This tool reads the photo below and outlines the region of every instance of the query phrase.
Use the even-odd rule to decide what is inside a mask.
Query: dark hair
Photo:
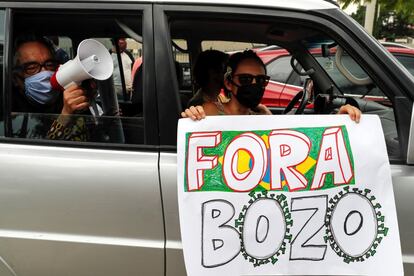
[[[53,45],[51,41],[43,36],[41,36],[33,34],[29,34],[27,35],[23,35],[16,38],[14,42],[14,52],[13,57],[14,55],[13,64],[15,66],[19,64],[17,64],[18,60],[17,51],[23,44],[31,42],[37,42],[43,45],[48,49],[50,53],[53,58],[55,57],[55,50]]]
[[[265,75],[267,72],[266,67],[262,60],[254,51],[250,50],[246,50],[242,52],[238,52],[230,56],[228,63],[228,67],[230,67],[232,74],[237,70],[237,68],[241,62],[245,60],[250,59],[254,60],[264,68],[265,72]]]
[[[195,82],[198,86],[202,87],[207,85],[209,80],[209,70],[214,70],[218,72],[221,71],[224,73],[225,67],[223,67],[227,62],[228,58],[228,54],[217,50],[207,50],[200,53],[194,66],[193,73],[194,78]]]

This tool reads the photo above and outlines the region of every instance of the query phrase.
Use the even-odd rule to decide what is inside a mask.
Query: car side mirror
[[[414,163],[414,104],[413,106],[411,118],[409,134],[408,141],[407,160],[407,164],[413,165]]]

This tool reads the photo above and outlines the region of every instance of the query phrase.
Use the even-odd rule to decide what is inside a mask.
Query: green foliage
[[[408,17],[410,17],[411,21],[412,22],[413,22],[414,12],[414,0],[391,0],[387,1],[380,1],[385,3],[382,4],[388,4],[389,6],[389,8],[394,9],[399,13],[401,13]]]
[[[364,24],[365,17],[366,11],[366,7],[364,6],[359,6],[359,7],[356,12],[351,15],[357,22],[363,26]]]
[[[346,9],[349,5],[354,4],[356,4],[360,6],[362,5],[364,1],[360,0],[338,0],[339,3],[342,4],[341,8],[344,9]],[[369,0],[368,2],[370,2]]]
[[[377,0],[377,5],[378,3],[381,7],[386,9],[395,11],[395,12],[404,14],[405,16],[414,17],[414,0]],[[371,2],[371,0],[338,0],[338,1],[341,5],[342,9],[346,9],[349,5],[354,4],[360,6],[366,2]]]
[[[393,41],[397,38],[405,37],[414,35],[414,31],[411,27],[413,20],[412,16],[406,13],[392,10],[390,9],[382,8],[381,10],[375,26],[374,35],[375,37],[380,39],[384,38],[389,41]]]
[[[379,14],[374,25],[374,30],[373,35],[379,39],[385,38],[387,40],[392,41],[396,38],[410,36],[414,36],[414,0],[377,0],[377,5],[379,5]],[[363,25],[366,11],[366,8],[362,5],[364,1],[360,0],[338,0],[342,8],[346,8],[351,4],[355,4],[359,5],[357,11],[351,15],[356,21]]]

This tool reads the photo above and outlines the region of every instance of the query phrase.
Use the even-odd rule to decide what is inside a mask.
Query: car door
[[[2,89],[0,154],[0,254],[2,275],[164,275],[164,229],[158,170],[158,151],[157,120],[153,71],[152,6],[147,4],[105,4],[101,2],[77,3],[45,2],[0,2],[1,25],[0,30],[2,57]],[[70,120],[85,119],[89,135],[87,141],[75,141],[56,140],[47,135],[51,130],[47,122],[55,120],[60,114],[17,111],[12,103],[19,91],[12,89],[16,50],[13,43],[17,37],[24,36],[29,30],[44,36],[57,35],[70,38],[74,58],[79,42],[85,38],[96,37],[107,39],[106,47],[110,48],[110,37],[141,37],[143,50],[143,86],[141,111],[130,101],[125,102],[131,110],[123,109],[124,113],[110,111],[105,99],[113,99],[112,104],[118,104],[114,95],[114,90],[111,80],[98,83],[98,95],[95,99],[104,111],[102,116],[71,114]],[[134,53],[139,56],[138,48],[131,46]]]
[[[391,112],[381,118],[385,124],[392,124],[394,130],[391,142],[398,150],[389,156],[392,164],[394,187],[399,220],[405,272],[409,275],[413,270],[412,255],[414,251],[414,245],[410,236],[414,223],[410,214],[409,198],[414,192],[412,181],[414,173],[413,167],[408,166],[405,160],[408,144],[407,140],[410,123],[412,105],[414,98],[414,79],[396,60],[359,26],[341,11],[335,8],[314,10],[310,13],[297,7],[270,8],[231,6],[168,4],[154,4],[155,49],[161,53],[155,57],[155,65],[160,119],[159,123],[161,151],[160,156],[160,175],[166,224],[166,267],[167,275],[176,275],[184,273],[179,230],[176,185],[176,134],[177,120],[181,111],[179,92],[174,66],[171,39],[185,39],[186,34],[201,40],[226,40],[231,41],[242,37],[247,41],[277,45],[278,41],[291,52],[306,70],[314,69],[316,73],[311,76],[317,85],[318,94],[341,93],[341,87],[334,83],[327,72],[309,52],[305,38],[312,38],[308,43],[315,43],[314,39],[332,39],[347,51],[373,81],[374,85],[380,89],[392,102]]]

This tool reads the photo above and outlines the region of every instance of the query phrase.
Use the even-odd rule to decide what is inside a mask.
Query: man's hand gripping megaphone
[[[83,81],[91,79],[102,80],[108,79],[113,74],[113,62],[108,50],[98,41],[91,39],[84,39],[79,45],[77,51],[77,56],[73,59],[60,66],[50,80],[53,90],[63,91],[64,106],[62,111],[62,115],[67,115],[72,114],[77,111],[83,110],[92,105],[93,109],[92,115],[97,115],[97,108],[93,98],[81,85]]]

